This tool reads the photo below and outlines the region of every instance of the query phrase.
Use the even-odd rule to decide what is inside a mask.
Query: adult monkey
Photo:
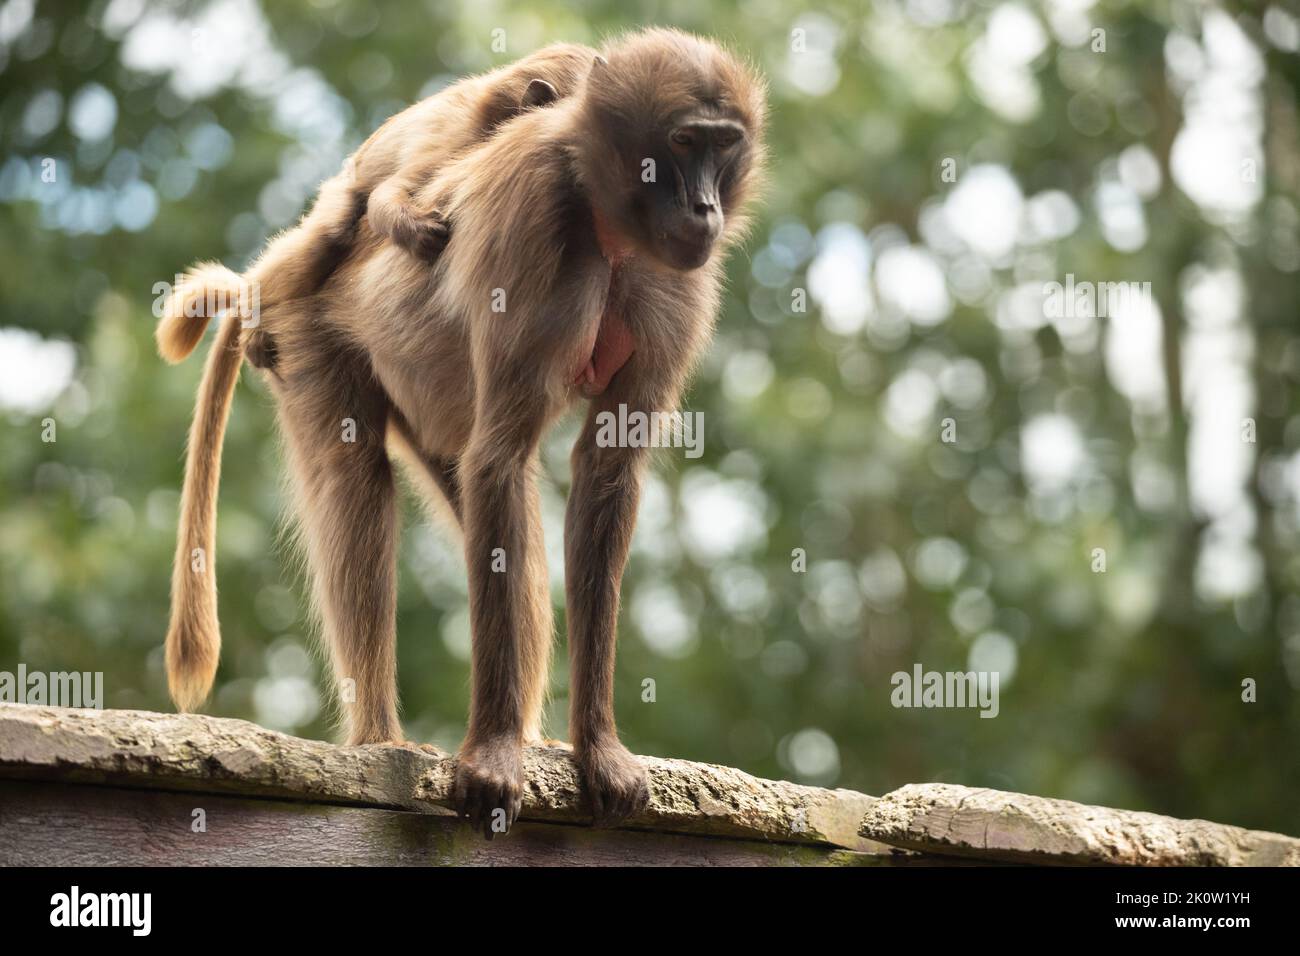
[[[575,451],[565,530],[567,614],[572,675],[570,736],[596,821],[610,824],[641,808],[647,799],[645,770],[616,736],[612,695],[617,610],[647,449],[597,446],[597,415],[620,407],[647,412],[675,409],[687,376],[710,338],[719,299],[721,251],[741,236],[763,162],[764,85],[750,68],[712,43],[659,28],[611,42],[574,96],[514,119],[415,195],[415,207],[446,206],[457,227],[432,270],[363,229],[356,249],[314,298],[264,312],[263,323],[279,344],[278,372],[269,379],[285,435],[313,583],[338,679],[355,681],[356,699],[347,712],[351,743],[400,742],[395,689],[395,509],[389,445],[417,463],[450,505],[464,531],[473,642],[471,713],[454,780],[456,807],[489,837],[518,818],[522,789],[522,745],[538,739],[553,624],[534,471],[541,434],[579,396],[592,400]],[[192,547],[211,550],[220,435],[238,360],[239,321],[228,317],[208,362],[187,472],[167,656],[169,680],[178,699],[202,699],[212,682],[218,639],[211,569],[196,575],[188,562]],[[343,423],[353,423],[355,441],[339,440]]]

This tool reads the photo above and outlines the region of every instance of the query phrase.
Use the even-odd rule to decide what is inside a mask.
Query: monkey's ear
[[[596,54],[593,61],[592,68],[592,73],[597,74],[608,68],[609,64],[605,57],[599,54]]]
[[[533,78],[529,83],[521,99],[521,106],[525,108],[540,107],[550,104],[559,98],[559,94],[552,84],[541,78]]]

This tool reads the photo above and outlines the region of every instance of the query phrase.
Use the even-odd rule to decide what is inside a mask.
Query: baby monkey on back
[[[198,344],[207,323],[195,320],[196,302],[216,290],[225,292],[225,302],[239,301],[252,288],[261,309],[314,294],[353,250],[362,217],[377,237],[387,239],[419,259],[433,262],[445,246],[451,230],[443,210],[415,205],[414,197],[441,169],[492,135],[501,125],[524,112],[572,95],[585,78],[598,52],[578,44],[554,44],[509,65],[459,82],[389,118],[348,158],[340,172],[322,184],[314,204],[297,225],[277,236],[241,276],[215,262],[194,265],[170,302],[156,333],[162,355],[173,363],[186,357]],[[277,353],[271,336],[252,328],[244,337],[244,352],[251,365],[273,370]]]

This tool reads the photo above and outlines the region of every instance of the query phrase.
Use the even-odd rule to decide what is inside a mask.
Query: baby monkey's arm
[[[388,239],[417,258],[429,262],[435,261],[450,239],[451,223],[444,211],[446,205],[435,196],[433,201],[416,204],[415,195],[433,179],[442,163],[418,161],[404,167],[383,181],[371,192],[367,204],[367,220],[375,233]],[[518,112],[545,106],[559,98],[553,84],[535,77],[529,83],[520,100]]]

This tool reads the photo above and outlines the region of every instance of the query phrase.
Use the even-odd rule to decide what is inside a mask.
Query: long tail
[[[242,360],[241,326],[257,327],[263,308],[314,293],[351,248],[355,225],[366,209],[363,197],[351,186],[351,169],[324,183],[316,202],[298,225],[278,236],[242,276],[217,263],[199,263],[183,277],[169,299],[155,334],[159,350],[166,361],[177,363],[194,351],[213,315],[225,314],[203,375],[190,434],[172,584],[171,620],[164,645],[170,695],[180,711],[190,711],[201,705],[211,690],[219,660],[220,640],[215,581],[215,539],[216,507],[224,432]]]
[[[197,708],[208,696],[216,674],[220,647],[215,575],[216,507],[224,432],[242,360],[240,316],[232,313],[223,319],[205,367],[189,439],[172,584],[171,619],[165,642],[165,660],[171,697],[180,711],[187,712]],[[194,348],[187,328],[164,317],[157,334],[163,356],[175,362]],[[184,296],[196,294],[198,284],[178,289],[172,304],[184,306]]]

